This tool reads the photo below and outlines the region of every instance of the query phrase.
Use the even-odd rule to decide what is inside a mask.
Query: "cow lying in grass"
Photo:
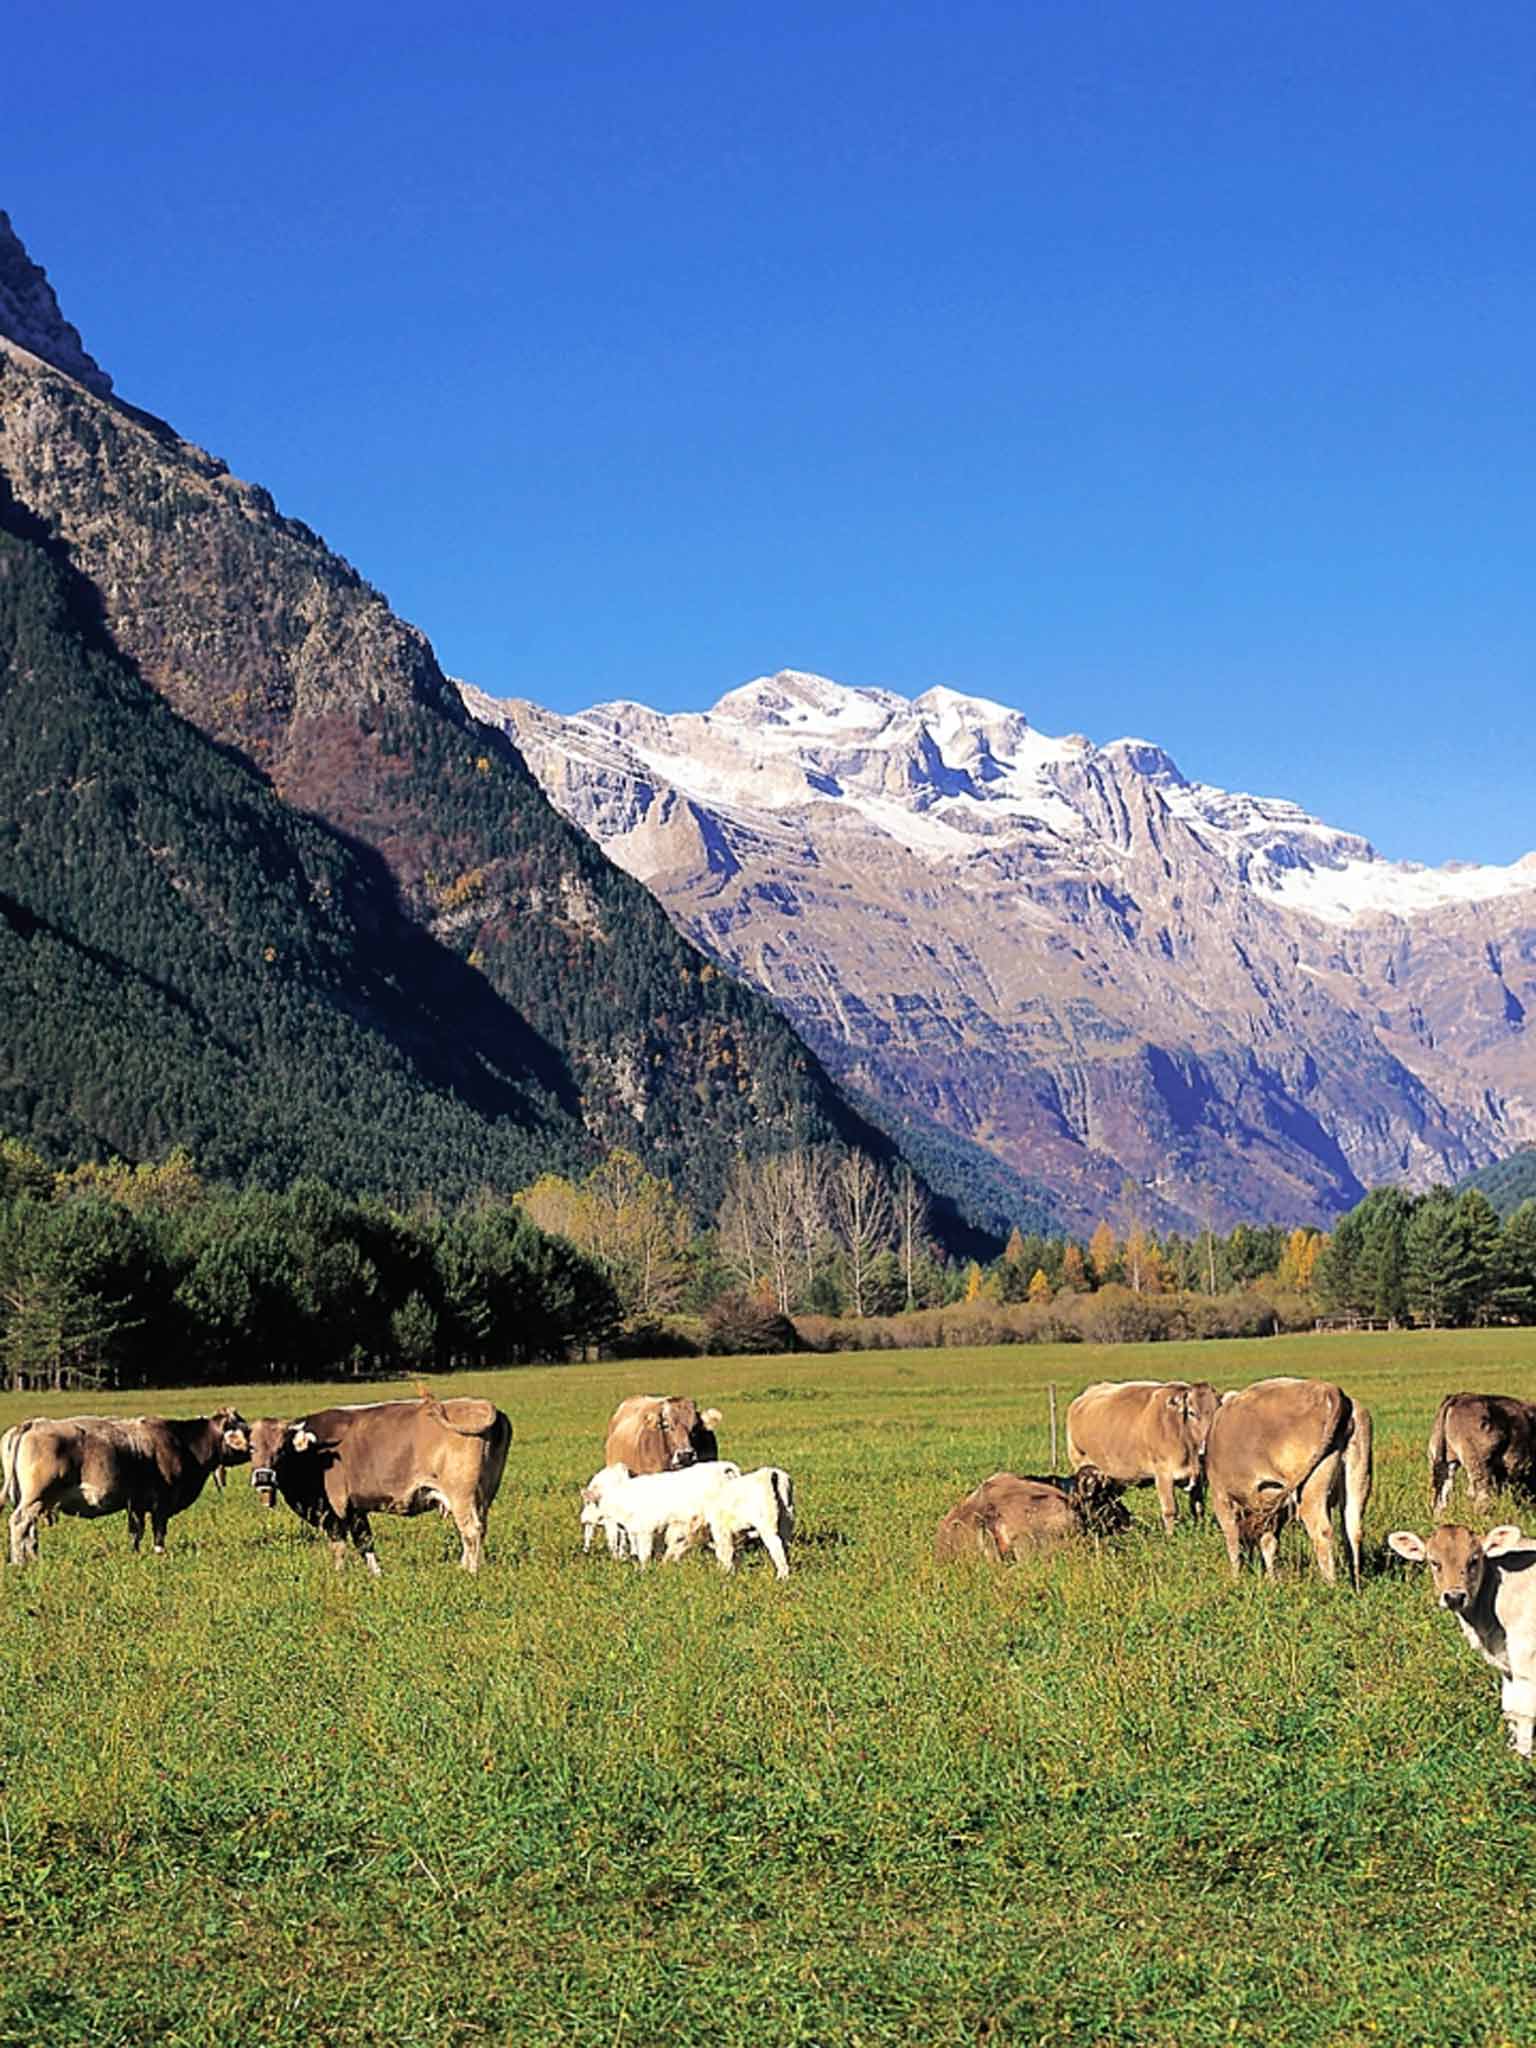
[[[621,1464],[610,1464],[595,1474],[583,1490],[581,1515],[586,1549],[598,1527],[603,1530],[611,1555],[632,1554],[642,1567],[649,1563],[659,1541],[665,1562],[675,1562],[708,1537],[723,1572],[733,1570],[739,1540],[755,1538],[763,1543],[781,1580],[788,1576],[787,1543],[792,1539],[794,1523],[792,1482],[780,1468],[767,1467],[744,1475],[735,1464],[720,1460],[660,1474],[632,1474]]]
[[[935,1556],[940,1562],[979,1554],[995,1562],[1029,1551],[1116,1533],[1130,1526],[1131,1518],[1120,1498],[1121,1485],[1085,1463],[1071,1477],[1026,1477],[1006,1472],[995,1474],[962,1500],[942,1519],[935,1536]]]
[[[1406,1561],[1427,1563],[1439,1604],[1455,1616],[1470,1646],[1501,1674],[1503,1711],[1512,1745],[1522,1757],[1531,1758],[1536,1724],[1536,1539],[1526,1538],[1516,1525],[1499,1525],[1481,1539],[1469,1528],[1449,1524],[1436,1529],[1427,1541],[1411,1531],[1395,1531],[1387,1538],[1390,1548]]]

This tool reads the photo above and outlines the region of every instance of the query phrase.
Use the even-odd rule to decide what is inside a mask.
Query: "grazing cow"
[[[1439,1513],[1450,1499],[1457,1468],[1464,1471],[1475,1505],[1486,1509],[1496,1492],[1505,1488],[1536,1496],[1536,1405],[1509,1396],[1462,1393],[1445,1396],[1438,1412],[1427,1448],[1431,1472],[1432,1512]]]
[[[605,1465],[621,1463],[635,1476],[679,1470],[693,1464],[719,1460],[719,1451],[715,1431],[722,1417],[717,1409],[698,1410],[693,1401],[685,1397],[630,1396],[620,1403],[609,1422],[604,1457]]]
[[[682,1557],[706,1527],[709,1507],[724,1481],[741,1478],[740,1467],[726,1461],[709,1461],[670,1472],[635,1475],[618,1462],[604,1467],[583,1490],[583,1523],[589,1526],[587,1510],[592,1510],[596,1526],[603,1527],[612,1554],[622,1556],[626,1547],[642,1568],[649,1563],[658,1539],[663,1543],[664,1561],[673,1562]]]
[[[488,1513],[499,1488],[512,1431],[507,1415],[484,1399],[423,1397],[419,1399],[337,1407],[307,1415],[281,1431],[264,1472],[294,1512],[329,1538],[338,1567],[345,1562],[349,1541],[361,1554],[371,1574],[380,1573],[369,1518],[374,1511],[409,1516],[437,1509],[453,1520],[461,1536],[461,1567],[473,1573],[480,1568]]]
[[[54,1513],[91,1517],[126,1511],[133,1548],[138,1551],[147,1518],[152,1528],[154,1554],[163,1554],[168,1519],[193,1504],[212,1473],[226,1463],[242,1462],[249,1454],[248,1426],[234,1410],[223,1407],[212,1416],[181,1420],[158,1417],[34,1419],[15,1432],[7,1463],[7,1494],[16,1501],[9,1523],[11,1563],[19,1564],[38,1555],[37,1524]]]
[[[1359,1590],[1362,1521],[1373,1483],[1371,1414],[1332,1383],[1295,1378],[1271,1378],[1225,1395],[1210,1428],[1206,1451],[1206,1469],[1213,1510],[1224,1535],[1232,1570],[1237,1573],[1243,1552],[1257,1544],[1266,1572],[1273,1573],[1280,1530],[1298,1515],[1309,1536],[1319,1570],[1328,1584],[1335,1581],[1332,1515],[1341,1506],[1353,1581]]]
[[[780,1467],[763,1467],[725,1480],[706,1505],[705,1522],[721,1571],[733,1571],[737,1539],[757,1539],[767,1551],[779,1580],[789,1577],[787,1547],[794,1535],[794,1500],[792,1480]]]
[[[1044,1549],[1090,1537],[1102,1537],[1129,1528],[1131,1519],[1120,1498],[1120,1483],[1106,1479],[1094,1466],[1084,1465],[1069,1478],[1026,1477],[1006,1472],[995,1474],[957,1504],[940,1522],[935,1539],[935,1556],[940,1562],[978,1554],[996,1562],[1032,1549]]]
[[[1204,1491],[1204,1458],[1207,1436],[1221,1397],[1209,1383],[1136,1381],[1098,1383],[1085,1389],[1068,1407],[1066,1419],[1068,1461],[1075,1469],[1091,1463],[1103,1476],[1124,1486],[1155,1485],[1165,1531],[1172,1533],[1176,1518],[1175,1486],[1187,1492],[1192,1519],[1200,1516]]]
[[[1480,1539],[1470,1528],[1448,1524],[1435,1530],[1427,1541],[1411,1531],[1395,1531],[1386,1539],[1393,1552],[1411,1562],[1427,1562],[1439,1604],[1454,1614],[1471,1647],[1501,1674],[1503,1711],[1512,1745],[1522,1757],[1531,1757],[1536,1719],[1536,1539],[1525,1538],[1517,1526],[1501,1525]]]

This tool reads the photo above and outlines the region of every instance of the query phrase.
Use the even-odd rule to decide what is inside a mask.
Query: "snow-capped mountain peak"
[[[667,715],[619,701],[570,718],[465,692],[469,709],[508,728],[550,798],[658,895],[685,934],[782,1004],[819,1053],[869,1091],[993,1150],[1016,1170],[1045,1181],[1082,1228],[1118,1208],[1128,1174],[1146,1193],[1148,1218],[1331,1215],[1381,1179],[1448,1180],[1536,1130],[1536,1040],[1523,1037],[1536,982],[1536,853],[1506,868],[1394,862],[1291,802],[1193,781],[1155,740],[1051,737],[1009,706],[940,686],[913,698],[784,670],[733,689],[708,711]]]

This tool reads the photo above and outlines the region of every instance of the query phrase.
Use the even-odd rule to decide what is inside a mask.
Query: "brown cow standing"
[[[337,1564],[344,1564],[349,1541],[361,1553],[371,1573],[380,1573],[369,1518],[374,1511],[409,1516],[437,1509],[453,1520],[461,1536],[461,1566],[472,1574],[480,1568],[488,1514],[499,1487],[513,1430],[508,1417],[487,1400],[425,1398],[334,1408],[313,1413],[286,1427],[264,1472],[300,1518],[321,1529],[331,1543]]]
[[[1309,1535],[1319,1571],[1328,1583],[1335,1582],[1332,1514],[1341,1507],[1354,1585],[1359,1588],[1363,1514],[1371,1493],[1373,1428],[1370,1413],[1333,1384],[1297,1378],[1271,1378],[1225,1396],[1212,1423],[1206,1447],[1206,1471],[1213,1511],[1223,1532],[1234,1574],[1246,1549],[1258,1546],[1267,1573],[1274,1571],[1279,1531],[1297,1515]]]
[[[285,1438],[295,1425],[288,1419],[261,1417],[251,1422],[248,1429],[251,1467],[251,1485],[265,1509],[275,1510],[278,1498],[278,1487],[274,1467]]]
[[[158,1417],[34,1419],[14,1438],[9,1458],[9,1489],[17,1503],[9,1521],[11,1563],[19,1564],[38,1555],[37,1523],[54,1512],[89,1518],[126,1511],[133,1548],[139,1550],[146,1518],[152,1527],[154,1553],[163,1555],[168,1519],[193,1504],[210,1475],[226,1463],[242,1462],[250,1453],[247,1425],[234,1409],[222,1408],[212,1416],[181,1420]]]
[[[1486,1510],[1496,1493],[1504,1488],[1536,1496],[1536,1404],[1503,1395],[1461,1393],[1445,1396],[1437,1415],[1428,1445],[1433,1513],[1440,1513],[1449,1501],[1458,1467],[1464,1471],[1475,1505]]]
[[[979,1554],[996,1562],[1024,1552],[1075,1542],[1087,1536],[1103,1536],[1129,1527],[1131,1519],[1119,1498],[1120,1488],[1089,1465],[1068,1478],[1034,1478],[1003,1472],[991,1476],[954,1507],[939,1524],[935,1539],[935,1557],[940,1562]]]
[[[719,1409],[699,1410],[689,1397],[634,1396],[621,1401],[609,1422],[603,1464],[624,1464],[632,1475],[654,1474],[719,1459],[715,1430],[722,1418]]]
[[[1068,1407],[1066,1420],[1068,1462],[1076,1469],[1088,1464],[1123,1486],[1155,1485],[1165,1531],[1172,1533],[1176,1519],[1175,1487],[1186,1491],[1194,1519],[1200,1515],[1204,1490],[1204,1457],[1207,1435],[1221,1398],[1210,1383],[1134,1381],[1097,1383],[1085,1389]]]

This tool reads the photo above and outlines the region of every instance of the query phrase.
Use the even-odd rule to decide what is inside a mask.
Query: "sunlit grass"
[[[172,1523],[166,1559],[131,1556],[122,1518],[43,1530],[41,1563],[0,1582],[0,2040],[111,2043],[905,2043],[1530,2042],[1531,1922],[1536,1775],[1505,1752],[1495,1686],[1412,1577],[1383,1566],[1384,1531],[1427,1522],[1424,1443],[1439,1394],[1468,1385],[1536,1395],[1536,1332],[1151,1347],[959,1351],[525,1371],[455,1382],[506,1406],[516,1432],[480,1578],[456,1571],[457,1539],[435,1517],[375,1523],[386,1576],[340,1573],[286,1512],[265,1516],[240,1474]],[[1116,1548],[1001,1570],[931,1563],[938,1516],[988,1471],[1048,1464],[1046,1385],[1189,1372],[1228,1385],[1282,1370],[1335,1376],[1376,1411],[1379,1461],[1368,1529],[1374,1568],[1361,1597],[1319,1585],[1293,1532],[1279,1583],[1231,1582],[1213,1529],[1160,1536],[1150,1495],[1136,1496],[1137,1530]],[[721,1405],[727,1454],[794,1473],[801,1537],[782,1587],[759,1556],[725,1580],[704,1555],[646,1574],[579,1552],[575,1491],[600,1460],[604,1421],[620,1394],[678,1386]],[[244,1413],[297,1412],[334,1390],[233,1391]],[[154,1397],[167,1412],[191,1413],[219,1395]],[[0,1426],[39,1404],[1,1399]],[[145,1399],[77,1404],[132,1413]]]

